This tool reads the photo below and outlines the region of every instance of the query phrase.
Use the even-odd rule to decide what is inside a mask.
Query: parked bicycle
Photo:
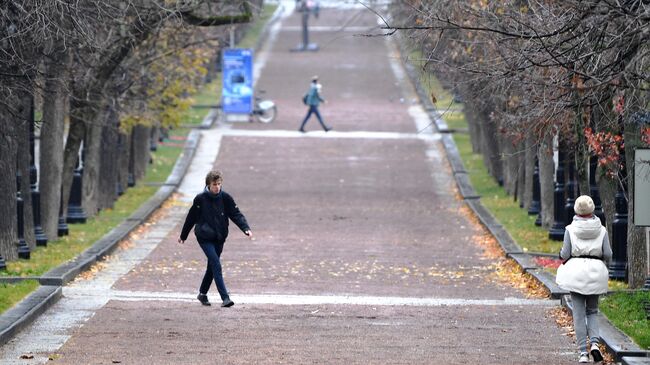
[[[257,121],[261,123],[270,123],[274,121],[277,115],[277,107],[275,103],[271,100],[267,99],[263,99],[259,96],[255,96],[255,101],[253,109],[250,116],[254,116]],[[260,90],[257,94],[264,94],[266,91]],[[253,121],[251,117],[251,122]]]

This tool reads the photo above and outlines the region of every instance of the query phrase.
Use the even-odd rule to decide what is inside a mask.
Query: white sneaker
[[[584,352],[582,354],[581,352],[578,362],[581,363],[589,363],[589,357],[588,353]]]
[[[591,345],[590,352],[594,362],[599,362],[603,360],[603,357],[601,353],[599,348],[598,343],[592,343]]]

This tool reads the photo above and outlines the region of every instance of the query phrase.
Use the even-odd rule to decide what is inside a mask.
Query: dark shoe
[[[210,303],[206,294],[198,294],[197,298],[201,303],[202,305],[207,306],[211,306],[211,303]]]
[[[228,298],[224,300],[221,306],[222,307],[230,307],[234,305],[235,303],[230,299]]]
[[[306,133],[306,131],[305,130],[301,128],[302,129],[297,130],[302,133]]]
[[[327,127],[326,129],[325,127],[325,132],[328,132],[334,128],[332,127]]]
[[[603,360],[603,357],[601,353],[599,348],[598,343],[592,343],[591,346],[590,352],[594,362],[599,362]]]

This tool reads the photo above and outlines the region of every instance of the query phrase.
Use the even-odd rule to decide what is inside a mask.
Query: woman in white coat
[[[608,237],[606,228],[602,226],[600,219],[593,214],[594,208],[593,200],[589,196],[583,195],[576,199],[574,207],[575,215],[571,224],[566,227],[563,246],[559,256],[566,261],[558,269],[556,281],[560,287],[570,292],[571,296],[575,333],[580,353],[579,363],[589,362],[589,354],[587,350],[587,338],[589,337],[591,355],[595,363],[603,360],[598,345],[600,341],[597,319],[599,295],[606,293],[608,288],[608,265],[612,257],[612,252]]]

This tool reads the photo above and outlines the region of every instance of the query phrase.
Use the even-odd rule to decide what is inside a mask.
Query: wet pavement
[[[290,53],[300,39],[297,14],[283,18],[269,44],[256,58],[266,60],[256,85],[278,104],[279,116],[273,124],[230,124],[203,131],[198,153],[176,196],[92,275],[83,276],[63,289],[63,298],[32,325],[0,349],[0,363],[14,364],[188,364],[192,363],[261,364],[433,364],[497,363],[502,364],[568,364],[577,361],[575,346],[549,313],[559,302],[529,298],[518,289],[496,278],[496,262],[475,242],[482,229],[466,217],[437,134],[428,127],[429,123],[402,68],[393,38],[359,36],[376,31],[377,17],[362,7],[344,9],[323,9],[311,35],[321,48],[319,52]],[[192,234],[183,246],[175,242],[192,197],[202,189],[203,177],[211,165],[225,172],[224,186],[245,213],[256,237],[252,242],[233,225],[222,258],[225,280],[236,306],[220,309],[215,285],[210,291],[211,307],[201,306],[195,298],[206,262]],[[313,74],[319,75],[327,103],[320,108],[326,123],[335,127],[334,132],[323,133],[315,119],[308,123],[306,135],[296,131],[306,110],[301,101]]]

